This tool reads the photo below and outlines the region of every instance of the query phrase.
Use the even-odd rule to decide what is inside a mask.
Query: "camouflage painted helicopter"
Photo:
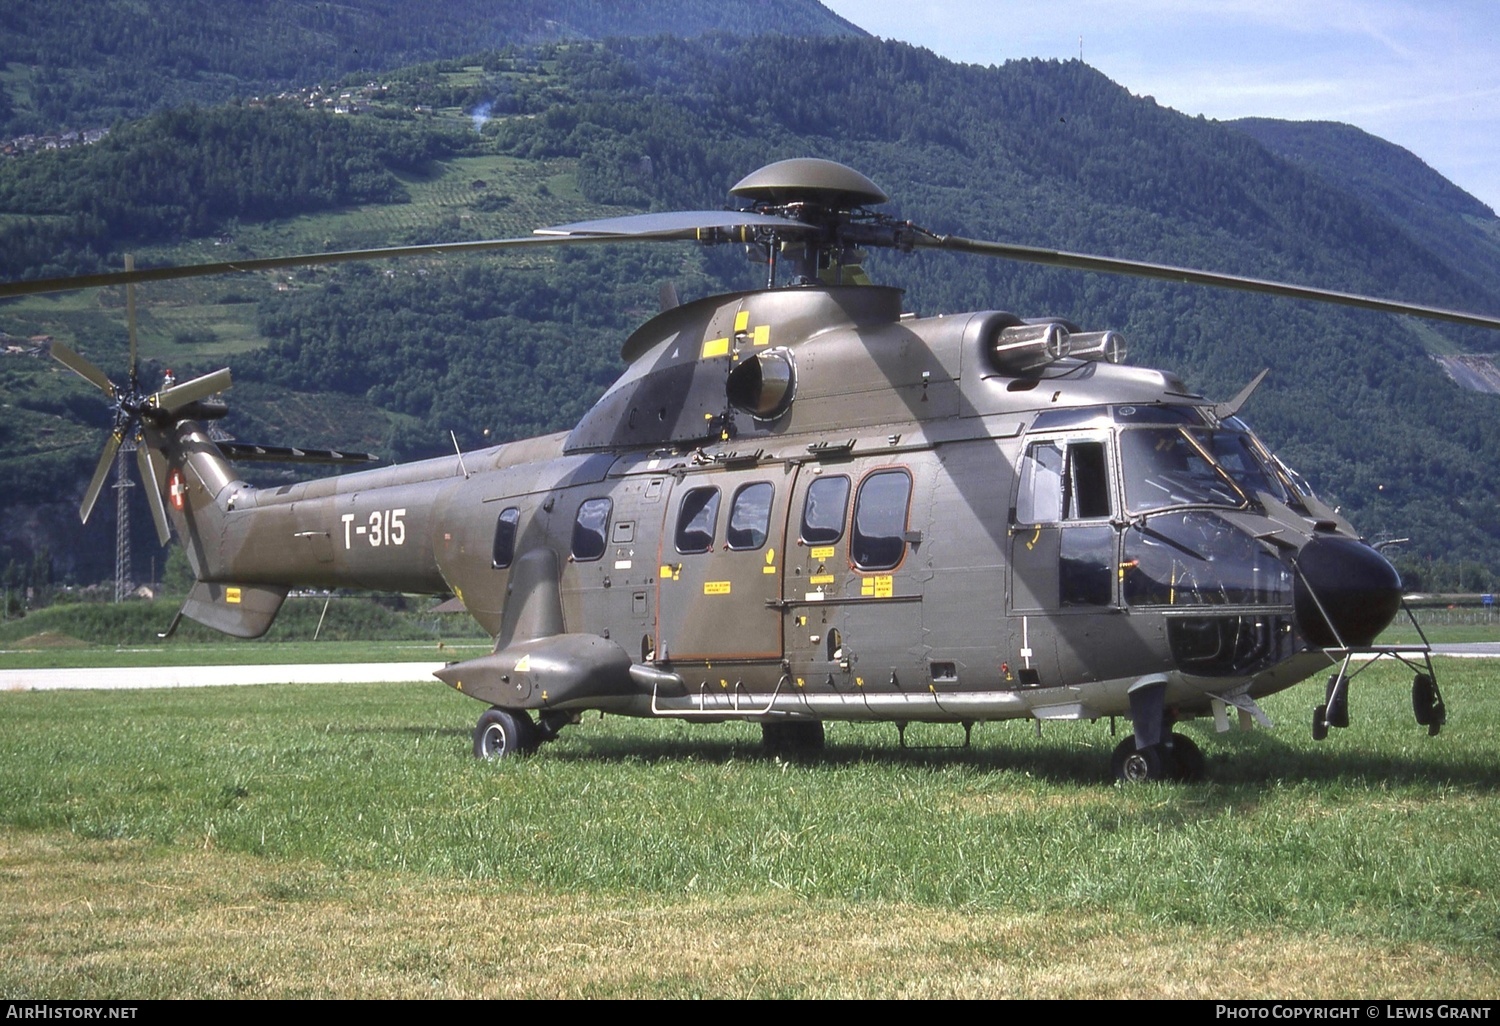
[[[1427,647],[1372,644],[1402,607],[1399,576],[1236,416],[1260,377],[1229,402],[1209,402],[1168,372],[1125,367],[1119,335],[995,310],[920,318],[903,313],[901,290],[868,284],[857,262],[868,247],[947,250],[1325,301],[1496,328],[1500,319],[1233,276],[934,234],[869,209],[888,198],[870,179],[840,164],[805,157],[764,166],[731,189],[746,209],[638,215],[543,229],[532,237],[175,267],[0,286],[1,295],[416,254],[644,240],[744,244],[768,265],[765,287],[665,307],[624,342],[625,372],[572,431],[442,458],[261,490],[244,483],[230,461],[242,457],[342,460],[341,454],[214,444],[202,424],[226,410],[213,396],[230,383],[227,369],[151,393],[138,385],[133,349],[127,386],[60,344],[51,354],[111,397],[117,423],[82,504],[86,520],[118,448],[132,436],[162,544],[176,528],[197,579],[180,614],[241,638],[265,633],[291,587],[348,587],[456,594],[496,640],[493,653],[439,670],[440,679],[487,706],[473,734],[477,757],[530,752],[587,709],[643,717],[759,721],[771,749],[818,749],[826,720],[975,722],[1129,717],[1134,729],[1114,751],[1112,771],[1122,780],[1198,779],[1204,755],[1173,723],[1210,714],[1227,730],[1231,713],[1265,719],[1255,700],[1334,667],[1313,725],[1317,737],[1346,722],[1352,656],[1374,653],[1412,666],[1415,718],[1435,733],[1446,718]]]

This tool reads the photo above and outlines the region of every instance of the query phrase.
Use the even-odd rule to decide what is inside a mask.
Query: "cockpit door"
[[[1112,513],[1115,507],[1107,435],[1033,440],[1025,447],[1018,470],[1018,493],[1011,533],[1011,612],[1019,613],[1097,609],[1118,606],[1119,535]]]

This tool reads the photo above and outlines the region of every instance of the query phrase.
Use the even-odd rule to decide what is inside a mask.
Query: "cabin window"
[[[498,515],[495,526],[492,550],[492,566],[497,569],[506,569],[513,563],[520,510],[514,506],[505,509]]]
[[[598,560],[605,552],[609,521],[612,510],[612,501],[607,498],[588,499],[580,505],[575,521],[572,539],[572,556],[577,561]]]
[[[851,556],[857,568],[868,571],[892,569],[904,558],[907,509],[911,491],[911,478],[903,469],[873,473],[862,482],[856,499],[851,546]]]
[[[758,482],[743,486],[736,492],[732,503],[726,535],[727,545],[734,550],[754,550],[764,545],[767,539],[775,487],[769,482]]]
[[[714,487],[699,487],[686,492],[680,507],[675,536],[676,551],[685,554],[702,553],[711,550],[714,541],[720,500],[720,490]]]
[[[842,475],[828,477],[820,477],[812,482],[806,493],[800,531],[800,540],[809,545],[832,545],[842,538],[850,488],[849,478]]]

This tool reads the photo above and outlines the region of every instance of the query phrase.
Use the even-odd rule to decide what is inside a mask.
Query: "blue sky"
[[[1081,44],[1083,60],[1132,92],[1188,114],[1223,119],[1252,116],[1345,122],[1401,145],[1493,209],[1500,210],[1500,1],[1486,0],[1054,0],[823,0],[826,6],[875,35],[911,42],[963,63],[996,64],[1019,57],[1078,58]]]

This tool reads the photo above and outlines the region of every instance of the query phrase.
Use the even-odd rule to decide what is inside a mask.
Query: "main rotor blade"
[[[484,252],[493,250],[577,243],[619,241],[611,236],[538,236],[453,243],[443,243],[248,259],[206,264],[172,266],[64,277],[0,283],[0,299],[21,296],[99,287],[111,287],[137,283],[178,280],[236,273],[415,256]]]
[[[623,238],[696,241],[701,233],[766,228],[787,232],[807,233],[819,230],[808,224],[787,218],[744,211],[678,211],[641,214],[588,221],[537,229],[534,234],[546,237],[570,237],[613,236]],[[744,231],[742,241],[755,241],[753,232]],[[729,241],[716,238],[712,241]]]
[[[127,308],[127,321],[129,352],[129,383],[132,393],[138,390],[138,348],[135,284],[128,284],[126,288]],[[124,260],[126,272],[135,271],[134,254],[126,254]]]
[[[47,343],[48,352],[56,360],[98,388],[113,400],[116,391],[115,387],[102,370],[85,358],[61,342],[53,341]]]
[[[964,252],[1076,269],[1227,288],[1414,316],[1500,330],[1500,318],[1367,296],[1187,268],[952,236],[932,237],[916,237],[913,246]]]
[[[87,488],[80,506],[80,516],[83,523],[87,523],[112,466],[116,455],[123,442],[123,434],[117,429],[108,438],[95,471]]]
[[[151,405],[170,413],[197,400],[202,399],[228,389],[231,384],[230,369],[223,368],[183,383],[172,386],[156,393],[150,400]]]
[[[156,457],[150,448],[143,442],[138,444],[136,451],[137,462],[144,491],[151,510],[155,527],[160,544],[164,546],[170,541],[171,529],[154,462]]]

